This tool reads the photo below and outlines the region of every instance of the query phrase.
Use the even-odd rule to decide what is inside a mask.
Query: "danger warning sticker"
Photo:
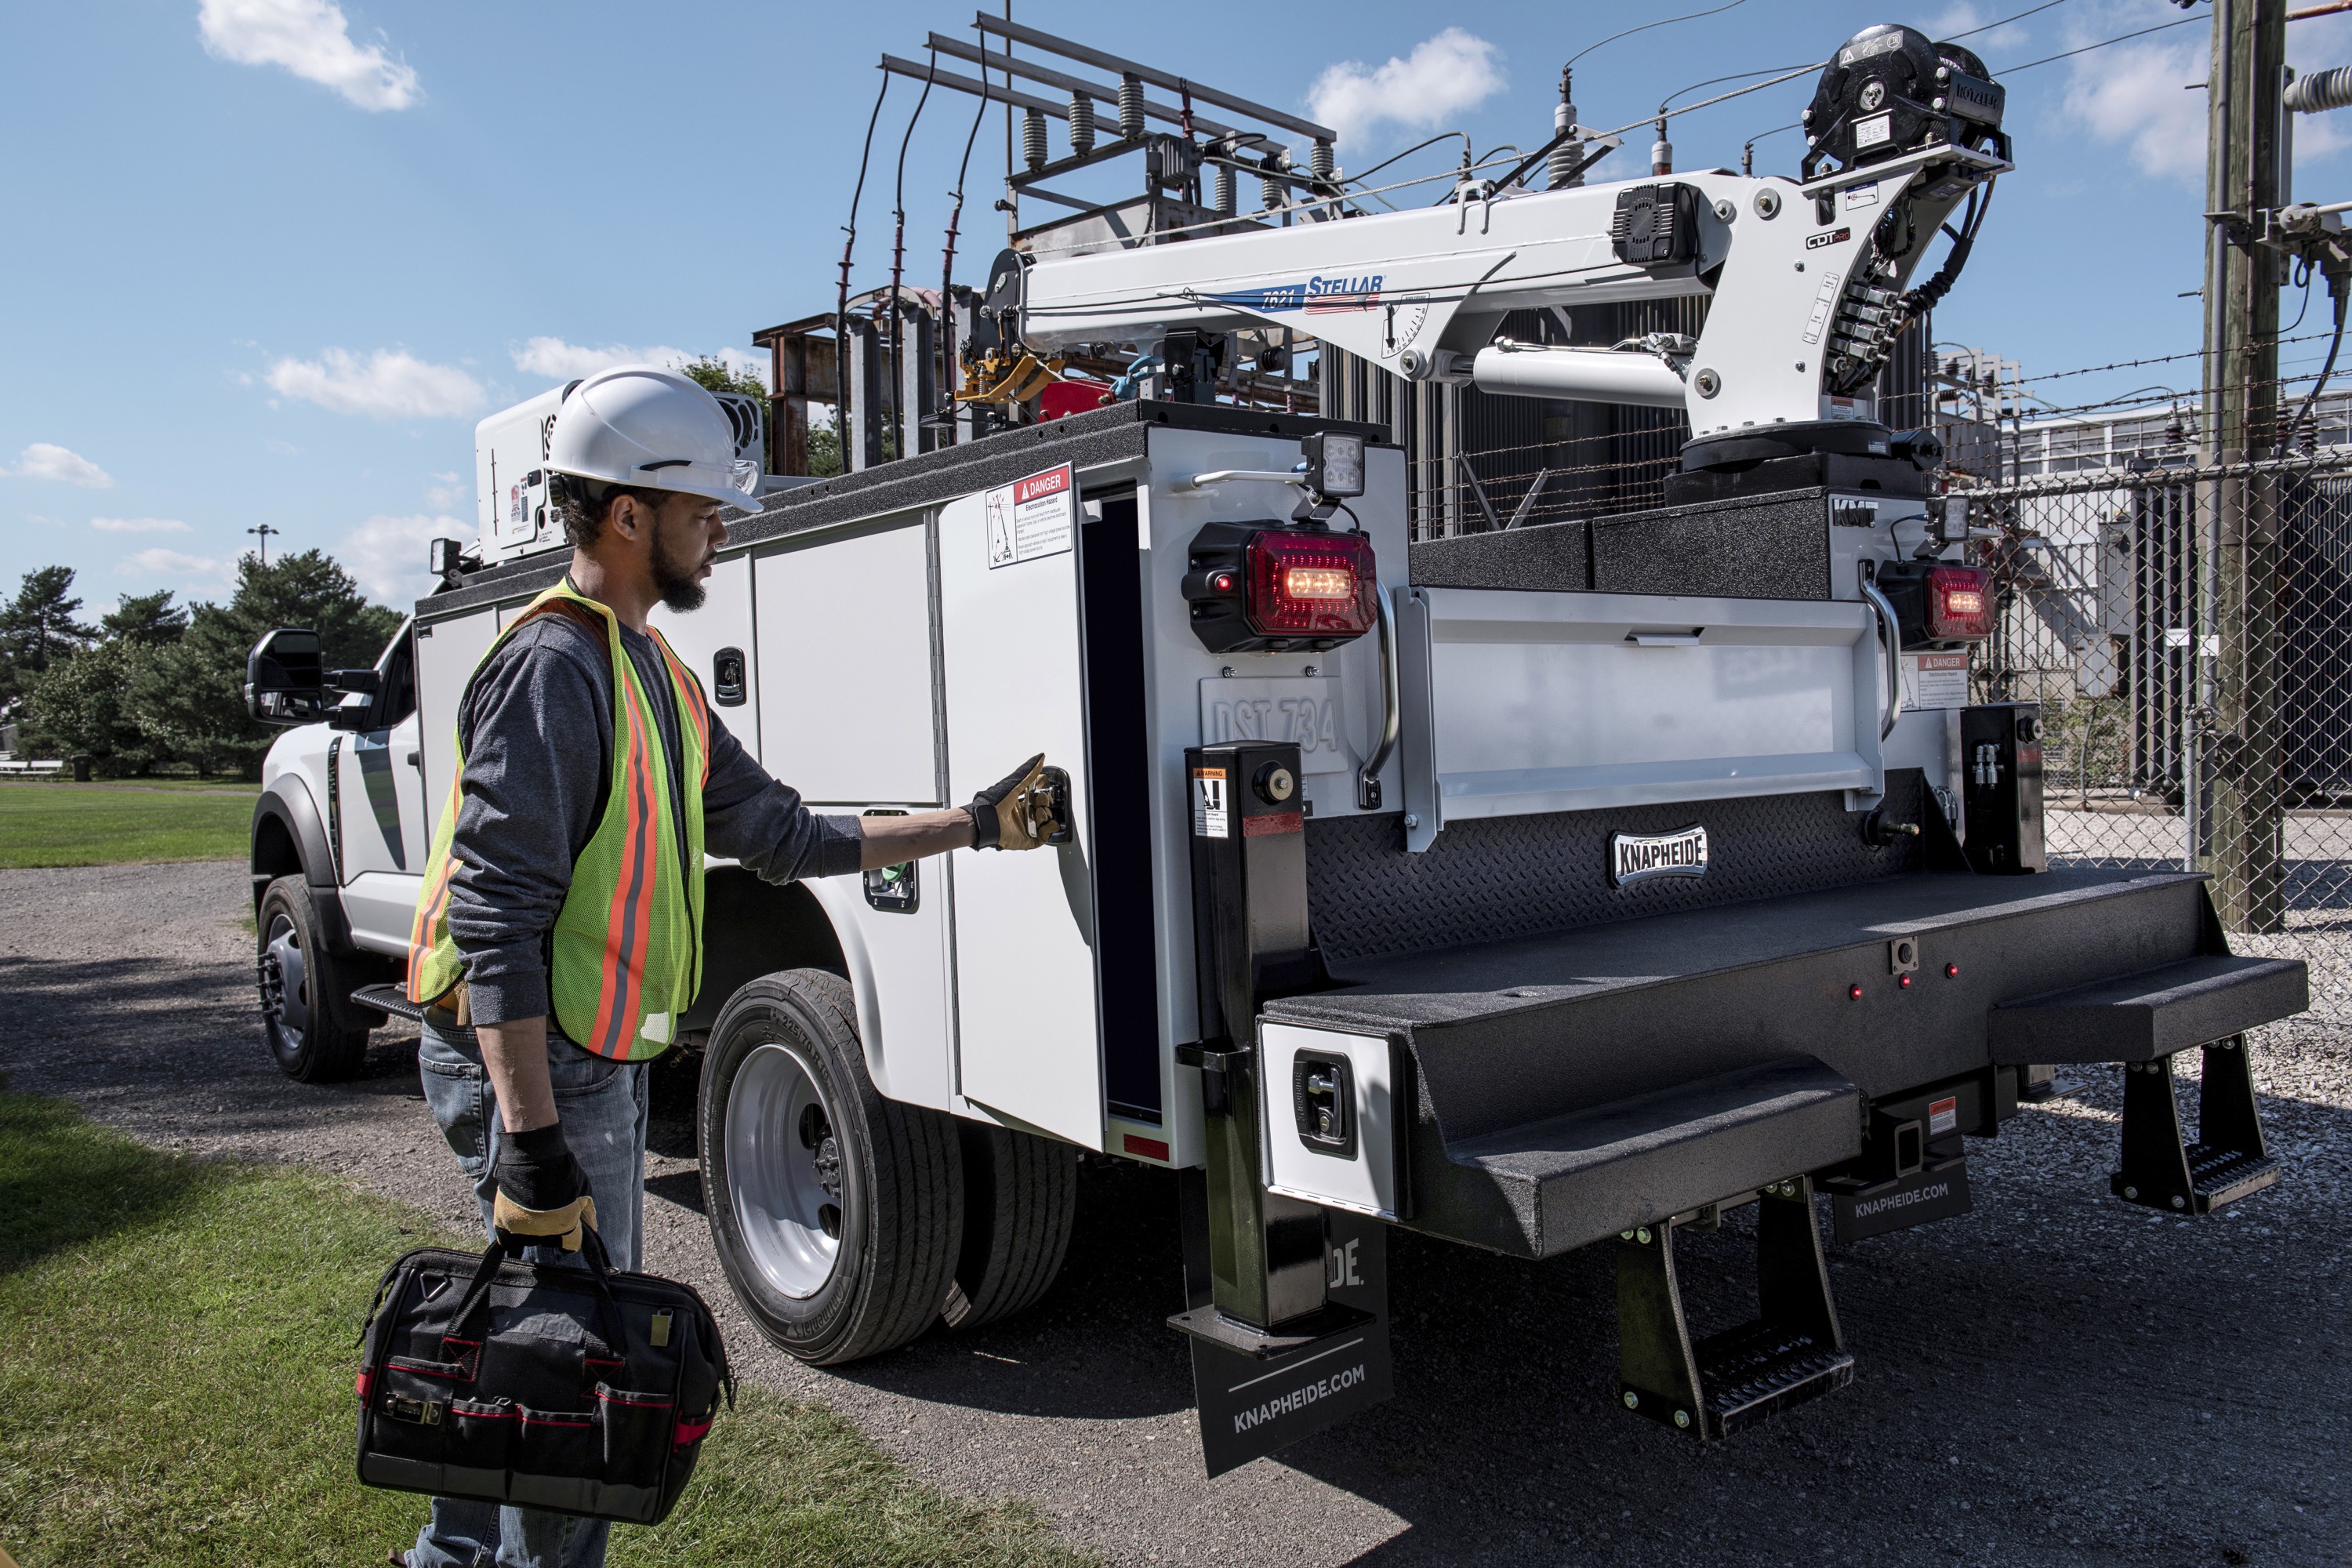
[[[1071,551],[1076,531],[1076,499],[1072,465],[1066,464],[984,493],[989,567],[992,569]]]
[[[1928,1133],[1931,1138],[1957,1131],[1957,1097],[1949,1097],[1931,1103],[1928,1109]]]
[[[1192,832],[1195,837],[1223,838],[1231,837],[1227,772],[1222,768],[1200,768],[1192,770]]]

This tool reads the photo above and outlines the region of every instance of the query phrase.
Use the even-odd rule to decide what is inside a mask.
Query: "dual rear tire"
[[[1048,1289],[1066,1254],[1075,1205],[1076,1153],[1066,1146],[890,1100],[878,1094],[866,1072],[849,984],[832,972],[795,969],[751,981],[734,993],[712,1026],[703,1064],[698,1119],[707,1211],[719,1257],[737,1296],[765,1333],[790,1354],[813,1364],[837,1364],[877,1354],[909,1342],[943,1317],[951,1327],[973,1327],[1028,1308]]]

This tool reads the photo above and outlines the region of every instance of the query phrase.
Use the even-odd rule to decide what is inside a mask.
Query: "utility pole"
[[[258,536],[260,563],[264,566],[268,565],[267,549],[268,537],[283,532],[266,523],[246,530],[247,533]]]
[[[2270,933],[2283,928],[2284,748],[2279,710],[2279,481],[2244,468],[2279,452],[2277,335],[2281,252],[2263,241],[2284,195],[2284,0],[2214,0],[2209,102],[2208,249],[2204,292],[2204,464],[2216,469],[2200,554],[2200,612],[2190,653],[2199,676],[2184,786],[2190,839],[2215,879],[2213,894],[2225,929]]]

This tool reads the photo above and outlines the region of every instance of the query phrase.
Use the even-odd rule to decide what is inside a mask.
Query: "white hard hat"
[[[563,398],[550,436],[545,468],[585,479],[688,493],[755,512],[762,509],[761,464],[737,458],[733,425],[714,395],[682,373],[647,363],[608,367],[582,381]]]

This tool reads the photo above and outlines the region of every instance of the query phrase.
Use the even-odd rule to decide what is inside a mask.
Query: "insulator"
[[[1236,210],[1236,177],[1234,169],[1227,163],[1213,164],[1213,210],[1222,216],[1234,216]]]
[[[1580,141],[1571,139],[1559,142],[1549,154],[1547,164],[1547,188],[1555,190],[1583,184],[1582,174],[1577,167],[1584,156]],[[1555,133],[1567,131],[1576,123],[1574,104],[1564,101],[1555,109]]]
[[[1286,182],[1269,174],[1261,180],[1262,206],[1268,211],[1277,210],[1286,205],[1288,188]],[[1277,149],[1266,156],[1265,164],[1270,171],[1286,171],[1290,165],[1287,149]]]
[[[1069,135],[1073,155],[1084,156],[1093,150],[1096,138],[1096,104],[1091,96],[1079,91],[1072,95],[1069,105]]]
[[[1328,181],[1334,176],[1334,148],[1328,141],[1317,140],[1313,144],[1310,153],[1310,171],[1318,181]]]
[[[1118,90],[1118,121],[1122,139],[1139,140],[1146,134],[1144,85],[1139,77],[1130,73],[1122,75]]]
[[[2352,68],[2338,67],[2301,76],[2287,87],[2284,95],[2284,105],[2291,110],[2308,113],[2352,107]]]
[[[1673,145],[1662,136],[1652,147],[1652,172],[1654,175],[1669,174],[1673,172]]]
[[[1024,160],[1028,169],[1033,173],[1043,168],[1048,159],[1047,132],[1045,116],[1042,109],[1031,108],[1024,111],[1022,140]]]

